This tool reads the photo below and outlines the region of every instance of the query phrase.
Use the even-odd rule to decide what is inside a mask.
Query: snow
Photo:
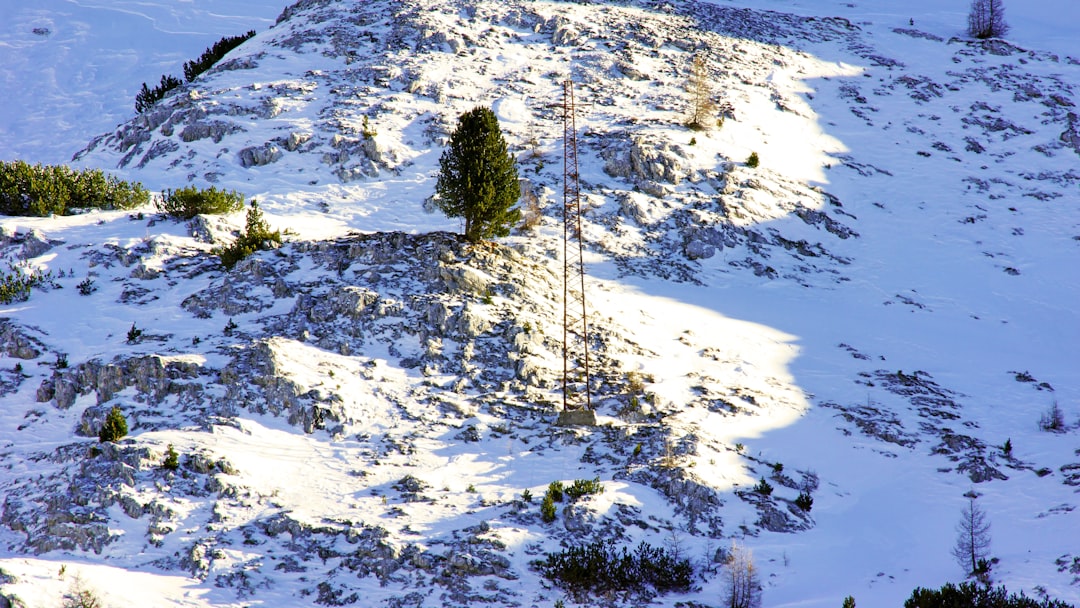
[[[673,429],[702,438],[695,454],[680,458],[723,497],[724,538],[684,537],[695,560],[735,539],[752,549],[764,576],[767,608],[838,606],[848,594],[865,606],[899,606],[913,588],[960,580],[962,573],[949,554],[965,493],[975,490],[993,525],[994,581],[1080,604],[1080,587],[1054,561],[1077,553],[1077,489],[1062,483],[1063,466],[1076,462],[1080,385],[1079,181],[1074,176],[1079,151],[1034,149],[1059,141],[1063,123],[1047,118],[1045,105],[1014,99],[1014,90],[956,76],[965,70],[1004,70],[1058,83],[1075,104],[1080,95],[1080,13],[1072,0],[1008,4],[1009,43],[1037,54],[958,56],[968,2],[946,2],[716,0],[712,4],[845,19],[861,27],[860,41],[902,66],[873,64],[840,41],[815,41],[746,77],[755,85],[732,90],[739,116],[715,131],[692,133],[674,125],[653,132],[685,148],[696,171],[730,160],[734,177],[766,184],[740,201],[750,215],[733,223],[821,241],[826,239],[783,207],[790,183],[820,187],[839,200],[859,238],[828,240],[836,272],[770,279],[733,266],[744,250],[725,249],[699,264],[700,285],[626,273],[609,252],[633,251],[648,230],[625,220],[619,233],[597,220],[585,228],[593,248],[587,254],[589,302],[596,314],[642,347],[609,353],[622,369],[655,377],[648,386]],[[558,595],[541,590],[523,549],[531,545],[557,546],[541,527],[498,518],[492,505],[513,500],[526,487],[538,498],[553,479],[593,478],[579,445],[531,430],[470,444],[453,438],[465,426],[492,428],[502,421],[464,395],[446,394],[464,414],[418,439],[414,453],[379,452],[381,443],[433,413],[412,398],[418,385],[451,384],[452,376],[422,376],[379,348],[356,355],[335,354],[290,337],[269,340],[284,379],[353,396],[349,437],[306,434],[281,418],[246,411],[235,425],[152,430],[136,435],[141,445],[205,451],[232,464],[245,493],[212,524],[237,539],[243,526],[284,512],[299,521],[408,522],[389,542],[439,542],[457,530],[489,521],[508,548],[525,605],[551,605]],[[251,49],[272,49],[273,22],[286,3],[190,0],[182,3],[48,0],[0,5],[0,158],[65,163],[93,138],[132,118],[135,91],[194,58],[219,38],[257,28]],[[272,225],[292,231],[292,239],[327,239],[351,232],[458,230],[459,222],[425,210],[441,148],[425,143],[423,117],[446,121],[488,99],[519,151],[538,130],[547,171],[522,169],[556,200],[562,156],[550,109],[571,54],[554,46],[548,55],[483,48],[472,58],[487,68],[445,76],[447,101],[395,91],[396,108],[373,119],[381,147],[398,158],[397,170],[343,184],[316,160],[291,156],[279,165],[242,169],[207,138],[190,146],[209,168],[226,167],[218,184],[258,198]],[[152,300],[120,306],[129,268],[92,265],[83,250],[152,248],[151,262],[211,249],[189,238],[182,224],[149,221],[124,212],[97,212],[61,218],[1,218],[7,235],[37,230],[65,244],[29,261],[38,267],[72,272],[67,286],[0,309],[74,362],[160,351],[159,342],[125,343],[131,324],[167,337],[168,357],[223,369],[229,358],[208,344],[187,348],[195,338],[220,334],[226,317],[195,318],[178,304],[210,283],[230,280],[221,271],[152,288]],[[233,589],[152,564],[141,552],[171,556],[203,537],[210,503],[176,501],[178,528],[161,548],[146,546],[144,522],[117,512],[109,527],[128,526],[107,556],[59,549],[39,556],[0,548],[0,567],[19,580],[2,588],[31,605],[55,604],[76,572],[114,606],[315,605],[299,591],[314,584],[295,573],[266,573],[276,583],[243,599]],[[1008,438],[1027,469],[1005,469],[1010,479],[973,484],[946,456],[931,454],[940,438],[929,432],[913,449],[865,435],[835,407],[874,407],[894,413],[909,433],[928,421],[907,398],[884,387],[882,373],[925,371],[962,406],[955,431],[973,434],[993,452]],[[33,388],[50,373],[51,360],[23,364],[34,378],[0,405],[0,461],[10,468],[0,486],[34,470],[24,456],[70,444],[81,412],[96,402],[84,395],[67,412],[35,401]],[[755,509],[735,496],[768,473],[769,462],[819,476],[810,529],[789,534],[755,529]],[[304,74],[334,67],[334,58],[280,54],[266,57],[257,71],[220,72],[201,89],[255,102],[260,90],[315,82]],[[608,128],[618,112],[647,119],[677,115],[678,102],[647,96],[650,86],[678,95],[678,75],[665,74],[613,108],[595,106],[580,118],[581,133]],[[279,116],[250,122],[252,142],[286,130],[324,130],[321,82],[312,94],[282,95]],[[624,505],[673,521],[669,499],[642,483],[604,478],[605,492],[586,503],[601,517]],[[595,151],[583,147],[581,171],[595,218],[617,205],[599,189],[615,183]],[[556,269],[560,264],[547,251],[562,233],[551,213],[537,235],[506,240]],[[115,172],[159,190],[178,184],[186,172],[161,161]],[[1031,132],[993,138],[968,121],[978,103]],[[727,387],[740,415],[687,406],[702,384]],[[896,81],[904,73],[958,86],[917,101]],[[406,502],[388,488],[408,473],[426,483],[435,502]],[[236,544],[214,565],[222,571],[265,558],[262,547]],[[663,220],[692,189],[685,184],[659,203],[636,191],[654,221]],[[1037,417],[1056,401],[1073,429],[1061,435],[1039,431]],[[688,599],[719,605],[722,581],[712,576],[698,593],[659,599],[660,606]],[[428,80],[454,69],[457,54],[432,54]],[[522,74],[531,94],[497,93],[499,79]],[[113,170],[119,155],[98,150],[78,163]],[[72,287],[89,276],[99,289],[92,307]],[[370,578],[370,592],[359,605],[376,605],[391,595]],[[662,74],[663,57],[641,57],[637,69]],[[537,4],[587,17],[593,5]],[[628,528],[636,540],[664,543],[657,531]],[[797,265],[776,253],[767,263],[789,275]],[[447,13],[438,13],[446,27],[478,27]],[[21,534],[4,529],[0,546],[17,547]],[[987,146],[984,154],[963,150],[969,136]],[[604,409],[599,420],[638,432]],[[741,166],[752,151],[762,158],[757,172]],[[1026,371],[1053,391],[1015,379]],[[822,196],[803,205],[833,212]],[[246,327],[267,312],[236,317]],[[941,40],[896,32],[908,27]],[[789,501],[798,492],[776,488]],[[318,276],[302,265],[297,276]]]

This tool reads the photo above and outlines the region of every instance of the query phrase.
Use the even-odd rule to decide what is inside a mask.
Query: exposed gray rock
[[[257,166],[264,166],[276,162],[282,158],[283,152],[274,144],[270,143],[266,143],[260,146],[253,146],[242,149],[238,154],[241,165],[246,168]]]
[[[1060,136],[1061,141],[1074,150],[1080,156],[1080,116],[1070,111],[1067,115],[1067,126]]]
[[[308,142],[312,139],[312,134],[307,132],[292,132],[285,140],[283,144],[288,151],[297,151],[300,147]]]
[[[0,318],[0,351],[11,357],[25,360],[36,359],[46,348],[39,339],[29,335],[8,318]]]
[[[199,121],[186,125],[180,134],[180,138],[183,142],[188,143],[204,139],[210,138],[216,143],[220,143],[226,135],[238,132],[243,131],[242,127],[233,123],[216,120],[211,121]]]
[[[37,391],[38,402],[52,401],[57,408],[68,409],[78,396],[96,392],[98,404],[111,400],[115,394],[129,387],[136,387],[137,393],[155,401],[160,401],[167,395],[182,393],[194,389],[193,385],[180,380],[194,380],[201,371],[197,364],[180,361],[168,361],[157,355],[149,355],[140,357],[117,359],[107,365],[95,359],[70,368],[55,370],[52,376],[43,380]]]
[[[682,147],[662,140],[657,135],[636,133],[631,135],[628,143],[620,139],[621,134],[615,134],[608,138],[611,143],[601,152],[605,160],[605,172],[614,177],[628,178],[639,184],[645,182],[665,183],[677,185],[689,175],[684,165],[686,155]]]

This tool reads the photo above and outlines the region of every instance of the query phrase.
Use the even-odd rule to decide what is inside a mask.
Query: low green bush
[[[20,268],[12,268],[9,273],[0,272],[0,304],[8,304],[25,301],[29,298],[31,289],[49,282],[52,278],[51,273],[33,272],[26,272]]]
[[[948,582],[939,590],[918,588],[913,591],[911,596],[904,604],[904,608],[953,608],[962,607],[985,608],[1074,608],[1073,604],[1068,604],[1063,601],[1047,598],[1037,600],[1025,596],[1022,592],[1018,595],[1009,593],[1005,587],[992,587],[966,582],[956,586]]]
[[[751,168],[758,168],[760,161],[758,154],[756,152],[752,152],[746,161],[746,165]]]
[[[642,592],[651,588],[660,592],[689,590],[693,576],[693,569],[688,559],[681,559],[666,549],[654,547],[642,541],[633,552],[624,547],[618,548],[609,540],[571,547],[558,553],[548,554],[545,560],[535,563],[541,574],[576,597],[623,592]]]
[[[603,492],[603,487],[598,477],[591,480],[580,479],[575,481],[571,486],[565,489],[565,494],[572,499],[577,499],[583,496],[591,494],[599,494]]]
[[[137,182],[129,184],[95,169],[74,170],[64,165],[31,165],[23,161],[0,161],[0,215],[47,217],[52,214],[61,215],[69,214],[73,209],[129,209],[145,204],[149,201],[149,193]]]
[[[175,190],[167,189],[156,202],[158,210],[171,216],[186,220],[201,214],[225,214],[235,212],[243,209],[244,195],[235,191],[219,190],[212,186],[207,189],[200,189],[192,185]]]

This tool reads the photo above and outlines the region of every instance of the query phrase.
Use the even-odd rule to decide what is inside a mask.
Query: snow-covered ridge
[[[975,42],[904,19],[801,16],[698,2],[341,2],[301,1],[207,74],[80,151],[77,163],[116,170],[153,188],[212,183],[254,196],[289,242],[223,272],[209,250],[228,240],[241,218],[200,218],[187,225],[144,213],[3,219],[0,256],[54,271],[54,288],[0,310],[0,445],[3,495],[0,568],[18,578],[2,592],[48,604],[69,584],[56,576],[59,561],[103,581],[140,576],[140,588],[105,592],[116,605],[552,605],[560,597],[528,564],[565,544],[598,538],[679,548],[703,574],[695,591],[653,600],[720,605],[719,549],[736,539],[754,549],[765,577],[767,606],[834,606],[851,593],[864,605],[899,605],[914,586],[933,586],[962,576],[948,555],[955,516],[973,488],[995,524],[996,579],[1075,602],[1075,527],[1078,288],[1071,276],[1078,243],[1076,59],[1003,41]],[[545,216],[541,225],[496,244],[468,247],[427,204],[441,147],[458,114],[480,104],[493,105]],[[599,428],[553,429],[560,380],[560,85],[569,75],[579,88],[582,172]],[[684,85],[693,54],[705,53],[717,92],[736,109],[718,130],[686,130]],[[521,494],[541,495],[549,481],[597,478],[606,492],[563,507],[552,525]],[[113,404],[125,410],[133,433],[117,446],[98,446],[94,431]],[[1066,412],[1065,433],[1043,433],[1036,422],[1053,400]],[[170,443],[183,455],[178,472],[159,468]],[[810,513],[793,504],[800,491],[816,499]],[[769,497],[750,490],[763,477],[776,488]]]

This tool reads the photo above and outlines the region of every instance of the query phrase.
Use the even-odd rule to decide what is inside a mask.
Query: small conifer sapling
[[[127,435],[128,431],[127,422],[122,412],[118,406],[113,406],[107,415],[104,423],[99,433],[99,442],[103,443],[108,442],[115,442]]]

